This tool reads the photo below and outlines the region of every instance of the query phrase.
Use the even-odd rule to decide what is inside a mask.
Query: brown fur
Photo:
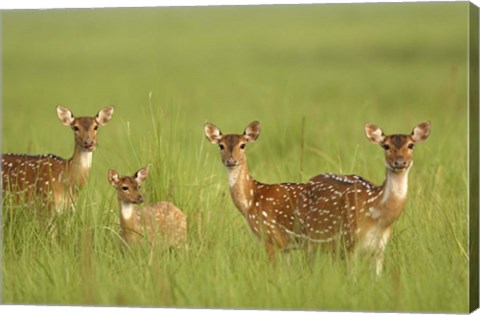
[[[354,175],[345,175],[324,174],[314,177],[309,181],[300,198],[296,214],[299,218],[302,230],[301,234],[304,239],[312,243],[321,243],[333,249],[344,248],[349,252],[358,251],[366,251],[375,257],[377,274],[381,272],[383,265],[383,253],[386,245],[391,237],[393,225],[403,211],[406,202],[408,173],[413,161],[413,148],[411,144],[422,142],[428,137],[430,130],[430,124],[423,123],[414,135],[396,135],[386,136],[378,127],[368,124],[365,129],[369,140],[380,145],[385,149],[385,160],[387,165],[386,178],[382,185],[376,186],[362,178]]]
[[[257,237],[264,242],[269,257],[273,258],[275,248],[286,249],[296,245],[295,237],[288,232],[297,230],[294,211],[296,207],[298,198],[304,188],[305,184],[286,183],[278,184],[263,184],[253,179],[248,170],[245,145],[253,142],[258,138],[260,131],[260,126],[258,122],[253,122],[247,127],[242,135],[238,134],[223,135],[217,127],[208,123],[204,127],[205,135],[210,142],[220,146],[221,159],[229,175],[230,194],[235,205],[245,218],[250,228]]]
[[[69,110],[59,105],[57,112],[60,120],[66,125],[71,127],[74,131],[74,152],[71,158],[67,160],[50,154],[46,155],[2,154],[2,189],[4,193],[8,193],[16,203],[38,203],[43,207],[54,208],[58,211],[62,211],[66,207],[71,207],[77,193],[85,184],[88,178],[90,167],[86,161],[86,156],[95,150],[97,143],[97,129],[99,125],[104,125],[111,119],[113,112],[113,107],[107,107],[103,109],[94,117],[81,117],[75,118]]]
[[[142,207],[135,206],[143,202],[143,198],[140,192],[140,186],[146,178],[148,174],[148,168],[143,168],[137,172],[132,176],[119,177],[118,173],[109,169],[108,179],[117,192],[117,197],[120,207],[120,225],[121,229],[120,234],[125,244],[132,244],[147,241],[155,245],[174,246],[178,246],[186,244],[187,236],[187,226],[186,215],[178,208],[170,202],[159,202]],[[131,215],[128,216],[127,208],[131,208]]]

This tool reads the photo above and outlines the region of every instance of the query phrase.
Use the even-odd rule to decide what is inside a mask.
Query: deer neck
[[[83,149],[83,148],[76,144],[75,147],[73,156],[68,160],[68,177],[70,186],[75,186],[81,188],[87,181],[92,162],[92,158],[93,152],[87,151]]]
[[[254,179],[250,175],[246,162],[242,163],[234,168],[227,168],[228,179],[230,190],[231,195],[234,202],[237,208],[245,215],[252,206],[255,195],[257,189],[257,185]]]
[[[387,168],[386,173],[386,178],[382,186],[383,195],[378,206],[382,211],[384,219],[387,225],[391,224],[399,217],[402,212],[407,199],[408,183],[408,174],[411,166],[406,169],[397,173],[389,168]]]
[[[120,208],[120,220],[122,228],[127,230],[132,229],[134,228],[135,224],[135,205],[132,203],[130,203],[119,200]]]

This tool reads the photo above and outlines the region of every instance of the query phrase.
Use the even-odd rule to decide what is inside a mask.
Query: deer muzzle
[[[405,161],[403,157],[397,157],[394,161],[392,166],[393,166],[394,169],[404,169],[408,167],[408,165],[406,161]]]
[[[95,144],[94,140],[90,139],[85,139],[83,142],[83,146],[86,150],[91,152],[95,150]]]
[[[142,195],[140,195],[135,198],[135,203],[138,204],[143,203],[144,199]]]
[[[237,166],[238,163],[237,160],[232,157],[229,157],[225,162],[225,166],[228,167],[233,167]]]

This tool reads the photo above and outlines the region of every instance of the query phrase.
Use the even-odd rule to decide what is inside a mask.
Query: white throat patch
[[[134,211],[134,205],[130,203],[127,203],[121,202],[121,213],[122,217],[126,220],[128,220],[131,218]]]
[[[92,160],[93,152],[82,152],[81,155],[80,159],[80,163],[83,168],[87,168],[90,169],[92,164]]]
[[[401,173],[394,173],[391,171],[387,171],[386,186],[385,184],[384,194],[382,199],[382,203],[383,203],[390,198],[403,199],[407,197],[408,187],[408,175],[410,167]]]
[[[232,187],[237,183],[239,176],[239,174],[240,172],[238,167],[232,169],[228,168],[227,169],[228,176],[229,186]]]
[[[231,169],[227,167],[229,185],[231,191],[234,196],[235,201],[243,210],[242,211],[251,207],[252,203],[253,194],[253,190],[247,191],[242,182],[250,179],[249,175],[247,178],[248,173],[245,169],[238,167]]]

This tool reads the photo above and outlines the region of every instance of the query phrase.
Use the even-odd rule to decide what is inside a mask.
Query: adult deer
[[[53,207],[59,212],[72,205],[78,190],[84,186],[88,177],[92,162],[92,154],[98,143],[97,137],[98,127],[106,124],[112,117],[114,109],[111,105],[102,109],[93,117],[75,117],[71,111],[64,107],[57,105],[57,114],[62,123],[72,129],[74,133],[74,152],[71,158],[67,160],[51,154],[43,155],[13,154],[2,154],[2,187],[5,197],[5,192],[12,193],[16,202],[38,202],[41,207]]]
[[[295,240],[287,231],[294,231],[296,227],[294,211],[296,207],[298,197],[304,188],[304,184],[285,183],[277,184],[263,184],[255,180],[250,174],[247,164],[247,159],[245,150],[247,145],[253,143],[258,137],[260,133],[260,122],[254,121],[248,125],[242,134],[231,134],[223,135],[215,125],[208,123],[204,125],[204,134],[210,142],[219,146],[222,162],[227,171],[231,196],[235,205],[245,218],[249,226],[255,235],[265,243],[267,253],[270,259],[273,259],[276,248],[285,249],[296,245]]]
[[[114,170],[108,170],[108,179],[111,185],[116,189],[117,197],[120,207],[120,215],[121,237],[125,244],[132,244],[149,240],[153,245],[157,241],[168,247],[175,247],[186,244],[187,232],[187,225],[186,216],[183,212],[170,202],[158,202],[142,207],[135,206],[145,201],[140,192],[140,186],[145,180],[148,174],[148,168],[144,167],[136,172],[133,176],[128,176],[120,177],[118,173]]]
[[[429,136],[431,123],[427,121],[417,125],[409,135],[396,134],[392,135],[387,135],[378,127],[372,124],[365,124],[366,137],[372,142],[381,146],[385,152],[386,178],[382,185],[377,186],[359,176],[326,174],[318,175],[310,180],[300,198],[296,212],[302,228],[301,237],[310,242],[317,243],[325,243],[335,249],[339,247],[345,248],[347,252],[366,252],[371,254],[376,262],[376,274],[380,274],[383,268],[384,252],[386,246],[392,235],[393,225],[402,213],[407,200],[408,174],[413,164],[413,149],[415,144],[422,142]]]

